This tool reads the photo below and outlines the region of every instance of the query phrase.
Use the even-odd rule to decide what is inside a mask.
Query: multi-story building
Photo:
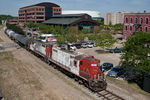
[[[104,15],[104,25],[109,25],[111,22],[111,13],[108,13]]]
[[[24,24],[25,23],[31,22],[36,23],[40,23],[52,17],[53,16],[57,15],[61,15],[62,11],[62,10],[59,5],[52,3],[48,2],[45,2],[41,3],[29,6],[24,7],[19,9],[18,13],[19,15],[19,22]]]
[[[124,15],[124,19],[123,32],[123,39],[129,39],[127,38],[131,35],[133,35],[137,32],[141,31],[146,32],[150,32],[150,13],[146,13],[146,11],[143,12],[145,13],[127,13]]]
[[[113,25],[119,24],[123,24],[124,20],[124,12],[120,12],[118,13],[109,13],[105,14],[104,19],[104,23],[105,25],[109,25],[111,23]]]

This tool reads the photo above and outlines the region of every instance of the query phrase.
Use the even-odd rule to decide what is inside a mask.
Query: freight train
[[[46,62],[56,68],[60,69],[68,75],[68,74],[74,78],[74,79],[80,83],[82,83],[87,87],[93,91],[96,92],[101,91],[106,89],[107,85],[106,81],[104,77],[104,73],[102,71],[101,72],[99,67],[100,65],[100,60],[94,58],[94,56],[85,55],[85,54],[77,52],[66,50],[64,50],[57,46],[52,43],[44,43],[38,40],[35,40],[29,39],[26,37],[22,35],[16,33],[10,30],[5,27],[4,30],[7,35],[16,42],[25,48],[39,57],[43,58]]]

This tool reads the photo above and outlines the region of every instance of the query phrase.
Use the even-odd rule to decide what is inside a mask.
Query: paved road
[[[114,66],[119,65],[121,54],[119,53],[112,53],[100,54],[99,51],[103,50],[99,48],[101,47],[95,47],[93,48],[88,48],[82,49],[84,48],[78,49],[76,50],[79,52],[81,52],[87,54],[92,55],[98,59],[100,59],[102,65],[104,62],[109,62],[114,64]]]

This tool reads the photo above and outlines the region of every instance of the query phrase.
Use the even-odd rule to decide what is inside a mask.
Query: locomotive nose
[[[91,88],[94,92],[98,92],[104,90],[106,90],[107,84],[105,80],[94,80],[91,84],[90,88],[91,86]]]

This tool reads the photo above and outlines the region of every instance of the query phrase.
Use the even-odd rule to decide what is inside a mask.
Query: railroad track
[[[97,93],[98,96],[103,100],[126,100],[121,97],[115,94],[114,93],[107,90],[103,90],[103,91]]]

